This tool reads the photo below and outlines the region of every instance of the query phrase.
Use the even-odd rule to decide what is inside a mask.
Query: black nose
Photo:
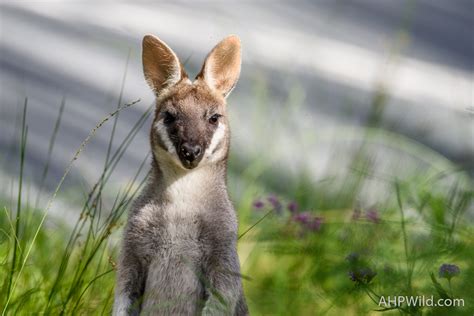
[[[196,144],[183,143],[180,149],[182,157],[189,162],[193,162],[201,154],[201,150],[202,150],[200,145]]]

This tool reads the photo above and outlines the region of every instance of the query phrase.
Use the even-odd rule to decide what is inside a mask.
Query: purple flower
[[[379,213],[376,209],[370,209],[370,210],[366,212],[366,216],[367,220],[368,220],[376,224],[380,222],[380,218]]]
[[[377,274],[376,272],[371,269],[367,267],[360,269],[359,272],[362,279],[367,283],[369,283]]]
[[[351,281],[361,284],[366,284],[370,283],[373,278],[377,275],[377,273],[371,269],[367,267],[362,267],[364,268],[360,268],[349,271],[348,274]]]
[[[281,213],[280,212],[282,208],[281,202],[279,201],[278,197],[274,195],[271,195],[267,197],[268,202],[269,202],[277,213]]]
[[[304,213],[300,213],[293,216],[293,220],[298,223],[306,229],[314,232],[320,230],[323,222],[323,218],[321,217],[311,215],[309,212],[302,212]]]
[[[356,282],[358,279],[356,273],[353,271],[349,271],[348,273],[350,280]]]
[[[308,212],[304,212],[302,213],[296,214],[293,218],[294,221],[300,223],[300,224],[304,224],[308,223],[311,217],[310,213]]]
[[[453,277],[459,275],[460,273],[460,269],[457,265],[451,264],[442,264],[439,269],[439,275],[441,278],[445,278],[449,280]]]
[[[323,218],[321,217],[314,217],[305,225],[306,227],[306,228],[314,232],[315,231],[320,231],[323,222]]]
[[[263,201],[259,200],[255,200],[253,203],[253,207],[256,209],[262,209],[264,206],[265,205]]]
[[[289,202],[287,206],[288,210],[292,213],[296,213],[298,209],[298,204],[294,201],[290,201],[292,202]]]

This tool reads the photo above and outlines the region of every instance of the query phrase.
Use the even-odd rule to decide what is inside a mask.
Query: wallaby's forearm
[[[143,296],[146,272],[142,265],[130,249],[124,248],[119,260],[117,274],[117,280],[115,292],[115,300],[113,310],[113,316],[126,316],[139,315],[141,302]]]
[[[215,249],[205,272],[205,277],[207,282],[209,297],[203,310],[203,315],[233,315],[237,304],[241,295],[241,280],[239,263],[235,242],[231,245],[223,245]]]

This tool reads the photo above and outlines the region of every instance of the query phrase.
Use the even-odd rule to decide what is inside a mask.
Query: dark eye
[[[176,116],[167,111],[165,112],[164,113],[164,124],[168,124],[167,125],[171,124],[176,121]]]
[[[217,123],[219,119],[222,115],[218,114],[216,114],[212,115],[209,119],[209,123],[214,124],[216,124]]]

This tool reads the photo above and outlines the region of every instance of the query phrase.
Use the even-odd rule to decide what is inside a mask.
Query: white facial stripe
[[[162,120],[157,121],[154,126],[160,138],[166,147],[167,151],[172,154],[176,154],[176,152],[175,148],[168,135],[168,133],[166,127],[163,122],[163,118]]]
[[[224,123],[219,122],[218,126],[211,140],[211,142],[207,150],[206,151],[206,156],[210,156],[218,145],[220,144],[223,139],[225,135],[225,131],[226,127]]]

